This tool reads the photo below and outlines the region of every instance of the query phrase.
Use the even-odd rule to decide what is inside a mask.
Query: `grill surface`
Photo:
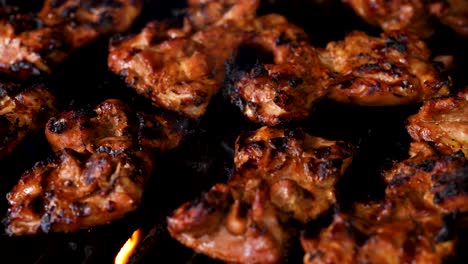
[[[122,245],[135,229],[142,228],[146,236],[131,259],[130,263],[153,263],[164,260],[174,263],[218,263],[186,248],[170,238],[165,229],[165,215],[185,201],[193,199],[216,182],[225,182],[232,166],[233,143],[237,135],[242,131],[259,127],[248,122],[220,93],[213,100],[206,115],[196,124],[181,147],[158,158],[153,175],[146,189],[143,205],[139,210],[112,224],[73,234],[59,234],[18,237],[0,236],[2,259],[25,263],[111,263]],[[405,158],[410,140],[404,127],[406,118],[418,110],[419,105],[388,108],[373,108],[346,106],[328,102],[320,103],[311,118],[297,125],[303,126],[307,132],[328,138],[346,140],[357,146],[358,155],[339,186],[339,206],[346,207],[351,201],[374,199],[383,196],[384,186],[380,176],[382,171],[390,166],[393,160]],[[102,39],[92,45],[79,51],[69,58],[49,79],[45,80],[56,93],[60,100],[62,110],[74,107],[92,107],[105,98],[122,98],[129,102],[141,102],[139,98],[118,79],[106,70],[108,39]],[[324,46],[328,41],[341,39],[352,30],[357,29],[376,35],[380,31],[364,23],[346,6],[336,1],[320,6],[316,5],[310,0],[269,0],[259,9],[262,14],[276,12],[285,15],[293,22],[305,28],[313,45]],[[37,161],[44,159],[51,153],[42,132],[31,136],[13,153],[0,161],[2,176],[0,180],[0,193],[2,197],[14,186],[22,173]],[[468,84],[468,77],[464,72],[468,67],[468,40],[459,38],[450,29],[440,26],[435,36],[428,41],[434,54],[454,54],[456,67],[453,73],[456,88]],[[169,18],[177,24],[177,11],[184,6],[185,1],[152,1],[148,0],[144,12],[135,25],[133,31],[137,32],[148,20]],[[303,254],[299,245],[292,245],[287,263],[301,263]],[[309,225],[307,232],[314,233],[331,219],[330,214]],[[240,60],[248,64],[256,61],[254,52],[240,52]],[[3,216],[7,209],[6,199],[2,198],[0,204],[0,212]],[[467,257],[460,253],[454,261]],[[29,1],[18,1],[27,6]]]

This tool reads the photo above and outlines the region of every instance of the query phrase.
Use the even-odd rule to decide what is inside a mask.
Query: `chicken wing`
[[[343,175],[353,156],[353,148],[346,143],[331,141],[311,136],[298,129],[290,130],[263,127],[254,132],[241,135],[236,142],[234,174],[226,184],[218,184],[196,201],[182,205],[168,219],[168,229],[171,235],[185,245],[192,248],[196,251],[224,261],[240,263],[278,263],[284,255],[290,238],[298,231],[287,225],[287,221],[293,219],[304,223],[317,217],[332,206],[335,201],[334,186],[338,179]]]
[[[451,84],[451,78],[430,60],[430,51],[424,42],[413,35],[400,32],[383,33],[380,38],[369,36],[361,32],[352,32],[343,41],[331,42],[320,53],[320,59],[330,70],[331,78],[326,80],[324,84],[329,90],[329,98],[341,102],[363,105],[396,105],[414,103],[441,96],[448,95]]]

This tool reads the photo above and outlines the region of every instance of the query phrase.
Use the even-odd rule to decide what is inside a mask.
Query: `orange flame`
[[[142,233],[140,229],[137,229],[121,248],[119,252],[115,258],[115,264],[126,264],[128,261],[134,250],[140,241],[142,236]]]

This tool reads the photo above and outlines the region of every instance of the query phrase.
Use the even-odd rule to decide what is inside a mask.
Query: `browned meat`
[[[197,119],[205,112],[211,98],[219,89],[225,77],[225,63],[241,44],[260,48],[273,53],[274,63],[255,68],[235,84],[231,92],[232,100],[236,102],[250,119],[267,124],[275,124],[283,120],[306,117],[312,104],[325,93],[318,81],[325,68],[318,65],[319,61],[314,48],[307,44],[307,37],[303,30],[289,23],[284,17],[277,15],[269,15],[261,17],[254,17],[259,1],[244,0],[240,1],[190,1],[187,20],[183,29],[169,29],[166,25],[154,22],[147,25],[141,33],[131,38],[116,41],[111,45],[108,65],[113,72],[124,77],[127,84],[159,106]]]
[[[453,235],[454,214],[467,211],[466,200],[468,196],[468,162],[461,151],[449,154],[441,154],[425,143],[418,142],[411,145],[410,153],[411,157],[407,160],[398,163],[384,175],[388,183],[384,201],[370,205],[356,204],[351,211],[338,213],[330,226],[321,232],[318,238],[302,238],[303,247],[307,253],[304,259],[304,263],[442,263],[444,257],[454,254],[456,239]]]
[[[72,149],[77,152],[82,153],[92,153],[96,151],[98,147],[110,145],[109,147],[116,150],[132,148],[134,133],[135,129],[130,127],[130,111],[124,103],[116,100],[109,100],[100,104],[95,110],[95,114],[82,111],[73,111],[62,113],[58,116],[50,119],[47,125],[46,136],[51,146],[54,151],[60,151],[66,149]]]
[[[110,69],[115,73],[124,77],[127,84],[157,105],[169,110],[182,113],[193,118],[199,117],[205,112],[211,98],[218,90],[224,77],[224,61],[228,59],[239,43],[241,38],[234,27],[229,25],[213,26],[193,34],[189,29],[176,30],[170,29],[164,24],[153,22],[147,25],[140,34],[126,40],[114,42],[111,46],[108,62]]]
[[[55,156],[44,162],[39,162],[29,171],[25,172],[20,181],[7,196],[10,206],[5,221],[7,234],[14,235],[34,234],[40,232],[71,232],[88,227],[105,224],[122,217],[137,208],[141,201],[144,186],[151,172],[153,162],[152,151],[156,148],[163,150],[176,146],[182,137],[181,132],[163,116],[156,116],[151,113],[134,113],[121,101],[110,99],[97,106],[94,114],[81,111],[65,112],[50,120],[47,126],[46,135],[53,149],[57,151]]]
[[[231,93],[232,100],[250,120],[268,125],[274,125],[288,120],[306,118],[312,107],[317,100],[325,95],[326,91],[320,83],[326,76],[326,68],[321,65],[316,51],[308,42],[306,33],[301,29],[288,22],[284,17],[273,15],[258,18],[254,22],[254,34],[250,34],[243,43],[254,47],[258,47],[273,54],[273,64],[258,64],[249,72],[240,77],[233,85]]]
[[[334,185],[342,175],[351,161],[353,152],[350,146],[342,142],[331,141],[311,136],[298,129],[290,130],[263,127],[254,132],[241,135],[236,142],[234,174],[226,184],[217,184],[208,192],[202,195],[201,199],[182,205],[168,219],[168,228],[171,235],[182,243],[196,251],[227,262],[244,263],[278,263],[284,255],[290,238],[298,231],[286,224],[288,220],[294,219],[304,223],[315,218],[332,206],[335,201]]]
[[[444,95],[448,95],[451,79],[438,68],[433,65],[430,60],[430,51],[423,41],[414,36],[399,32],[383,33],[380,38],[371,37],[361,32],[353,32],[346,37],[344,41],[332,42],[320,53],[320,59],[331,71],[331,78],[323,84],[329,89],[329,96],[332,100],[363,105],[396,105],[413,103]]]
[[[29,87],[23,87],[22,85],[9,83],[0,83],[0,139],[2,143],[0,147],[0,158],[11,152],[22,140],[27,135],[44,127],[47,120],[55,111],[55,98],[45,86],[41,85],[36,85]]]
[[[62,61],[74,50],[93,41],[101,35],[110,33],[121,32],[127,29],[139,13],[142,5],[140,0],[121,0],[103,1],[77,0],[61,1],[47,0],[39,14],[23,14],[13,8],[4,8],[0,13],[0,51],[0,71],[12,75],[22,78],[26,78],[32,75],[38,75],[42,73],[50,73],[53,65]]]
[[[20,181],[7,196],[10,206],[6,219],[6,232],[11,235],[20,235],[53,232],[71,232],[92,226],[106,224],[123,216],[137,207],[141,200],[144,183],[149,174],[149,163],[128,150],[115,151],[102,148],[102,152],[98,152],[82,156],[73,150],[67,149],[58,153],[56,158],[36,165],[31,171],[27,171],[22,177]]]
[[[187,17],[193,27],[197,29],[202,29],[207,26],[215,24],[220,25],[232,20],[249,20],[254,18],[260,2],[259,0],[187,0],[188,4]]]
[[[461,149],[468,158],[468,99],[461,97],[451,97],[449,98],[444,98],[431,100],[425,103],[417,114],[412,116],[408,119],[409,123],[407,127],[408,131],[415,141],[423,141],[434,142],[437,148],[441,151],[446,153],[455,152]]]
[[[343,0],[343,2],[347,3],[354,9],[356,13],[369,23],[375,25],[382,27],[384,31],[405,30],[423,37],[429,37],[433,32],[429,19],[430,15],[428,1],[426,0]]]
[[[65,32],[71,46],[75,48],[85,45],[100,35],[111,33],[122,32],[128,29],[139,14],[142,8],[142,0],[107,0],[103,1],[83,0],[46,0],[42,10],[38,13],[38,17],[49,27],[58,27]]]
[[[303,262],[309,264],[324,264],[341,263],[346,264],[369,263],[442,263],[443,258],[453,253],[454,247],[454,240],[438,241],[438,234],[442,231],[443,223],[441,216],[431,208],[421,208],[426,214],[417,219],[412,219],[413,216],[398,215],[406,208],[395,207],[390,200],[385,203],[374,205],[356,205],[351,213],[340,213],[336,214],[332,223],[329,227],[321,232],[318,238],[312,240],[302,236],[301,242],[306,254]]]
[[[275,64],[257,64],[252,70],[235,81],[230,92],[232,100],[250,120],[269,125],[273,125],[293,119],[301,119],[307,117],[317,101],[326,98],[339,102],[372,106],[383,106],[407,104],[419,102],[433,98],[448,95],[452,80],[441,67],[436,66],[430,59],[430,52],[426,44],[414,35],[398,32],[385,33],[379,38],[369,36],[361,32],[354,32],[348,35],[344,41],[330,42],[325,49],[316,50],[308,44],[303,31],[293,26],[279,16],[276,20],[271,17],[265,17],[265,21],[261,18],[254,20],[258,28],[266,28],[243,42],[257,47],[261,47],[273,53]]]
[[[468,211],[468,207],[465,199],[468,199],[468,176],[467,171],[468,161],[461,150],[447,154],[442,154],[425,143],[420,142],[412,143],[410,151],[411,159],[397,163],[394,168],[386,173],[385,178],[389,184],[386,191],[388,196],[404,198],[406,195],[411,193],[424,199],[424,202],[438,208],[439,212],[448,213],[457,211],[462,212]]]

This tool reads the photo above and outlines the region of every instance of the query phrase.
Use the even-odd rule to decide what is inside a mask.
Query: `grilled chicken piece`
[[[188,0],[187,18],[195,29],[201,29],[214,24],[220,25],[232,20],[248,20],[253,19],[260,4],[260,0]]]
[[[454,254],[456,239],[453,233],[454,217],[456,213],[467,211],[466,200],[468,196],[467,179],[468,162],[461,151],[445,155],[440,153],[425,143],[412,143],[409,159],[398,163],[389,171],[385,175],[388,184],[384,201],[370,205],[356,204],[350,212],[341,212],[336,215],[331,225],[326,229],[322,231],[317,239],[302,237],[302,244],[306,252],[303,263],[441,263],[446,257]]]
[[[168,219],[168,229],[171,235],[185,245],[192,248],[196,251],[227,262],[244,263],[278,263],[284,255],[290,238],[298,231],[287,225],[287,221],[294,219],[304,223],[315,218],[332,206],[335,201],[334,186],[352,160],[353,150],[348,144],[317,138],[304,133],[300,130],[287,130],[263,127],[254,132],[241,135],[236,142],[234,174],[226,184],[218,184],[196,201],[182,205]]]
[[[372,37],[360,32],[353,32],[346,37],[344,41],[331,42],[320,53],[320,59],[330,70],[331,78],[325,81],[324,85],[329,89],[329,98],[341,102],[372,106],[381,105],[396,105],[413,103],[448,94],[451,83],[451,79],[430,61],[430,51],[424,42],[413,35],[397,32],[383,33],[380,38]]]
[[[451,97],[431,100],[425,103],[417,114],[412,116],[408,119],[409,123],[407,127],[409,133],[415,141],[425,141],[434,142],[436,147],[441,151],[445,153],[455,152],[461,149],[468,158],[468,99],[461,97]]]
[[[22,140],[27,135],[44,127],[47,120],[55,111],[55,98],[45,86],[41,85],[37,85],[26,87],[22,85],[10,83],[0,83],[0,137],[2,143],[0,147],[0,158],[11,152]]]
[[[153,162],[152,151],[156,148],[163,150],[176,146],[182,136],[175,136],[181,131],[162,116],[156,116],[151,113],[134,113],[121,101],[111,99],[103,102],[96,108],[94,115],[83,111],[74,111],[62,113],[57,117],[51,119],[47,125],[46,135],[56,155],[44,162],[39,162],[29,171],[25,172],[20,181],[7,196],[10,206],[5,220],[7,233],[11,235],[20,235],[53,232],[71,232],[88,227],[105,224],[122,217],[137,208],[141,201],[144,186],[151,172]],[[158,134],[148,134],[149,130]]]
[[[427,0],[342,0],[351,6],[355,12],[370,24],[382,27],[383,31],[406,30],[425,38],[430,36],[433,32],[430,22],[430,7]]]
[[[180,116],[176,116],[170,113],[162,113],[149,110],[139,111],[136,114],[138,124],[137,137],[138,145],[150,150],[160,152],[165,152],[178,146],[183,140],[187,132],[188,126],[188,120],[185,118]]]
[[[334,187],[337,181],[345,172],[346,168],[350,165],[353,155],[353,146],[340,141],[332,141],[309,135],[298,129],[288,130],[263,127],[254,133],[241,135],[237,141],[234,161],[236,173],[231,177],[229,185],[249,185],[250,181],[257,182],[261,179],[271,187],[270,196],[273,202],[281,211],[292,214],[293,218],[304,223],[316,218],[335,203]]]
[[[224,78],[225,72],[225,62],[240,44],[242,39],[243,25],[252,18],[259,4],[258,0],[222,1],[200,0],[191,0],[183,28],[179,29],[169,28],[165,23],[151,22],[145,27],[140,34],[130,38],[117,40],[111,43],[108,65],[111,70],[125,79],[126,83],[140,94],[148,98],[155,104],[169,110],[181,113],[192,118],[197,118],[204,114],[211,98],[219,89]]]
[[[93,41],[103,34],[121,32],[127,29],[139,13],[142,5],[140,0],[115,0],[107,1],[73,0],[63,1],[47,0],[40,12],[36,14],[29,13],[23,14],[16,9],[7,7],[0,11],[0,71],[17,77],[24,78],[45,73],[50,73],[52,66],[64,60],[74,50]]]
[[[46,0],[42,10],[38,13],[38,17],[49,27],[59,27],[64,30],[70,41],[69,43],[75,48],[85,45],[100,35],[125,31],[131,26],[136,17],[140,14],[142,7],[142,0],[108,0],[104,1],[82,0]]]
[[[326,77],[326,68],[322,66],[315,49],[309,45],[306,33],[301,29],[288,22],[283,16],[271,15],[255,19],[253,33],[243,43],[247,45],[263,49],[273,54],[273,64],[257,64],[250,72],[246,73],[235,79],[230,92],[231,99],[250,120],[268,125],[275,125],[285,121],[303,118],[307,117],[312,107],[317,100],[325,95],[326,91],[321,84],[322,79]]]
[[[421,142],[416,142],[411,144],[410,155],[410,159],[397,163],[392,170],[388,171],[384,176],[389,185],[386,190],[387,196],[398,197],[403,198],[411,193],[424,199],[425,203],[437,208],[441,213],[464,212],[468,211],[468,206],[466,200],[468,197],[468,178],[466,173],[468,169],[468,161],[461,150],[447,154],[442,153],[425,143]]]
[[[5,220],[7,233],[11,235],[21,235],[54,232],[71,232],[88,227],[105,224],[122,217],[129,212],[137,208],[141,200],[144,184],[150,172],[150,162],[141,158],[130,150],[118,147],[117,149],[103,148],[92,154],[81,154],[69,149],[58,152],[57,157],[46,162],[36,164],[31,171],[26,172],[18,183],[7,196],[10,206]]]
[[[219,89],[224,78],[225,70],[224,63],[231,55],[242,39],[238,29],[234,26],[235,22],[230,23],[219,26],[212,26],[194,33],[187,29],[178,30],[168,28],[164,23],[152,22],[147,25],[140,34],[126,40],[114,41],[110,48],[108,63],[111,70],[125,78],[126,83],[140,94],[148,98],[155,104],[169,110],[181,113],[192,118],[197,118],[204,114],[211,98]]]
[[[443,229],[444,224],[442,216],[431,208],[420,208],[419,218],[411,219],[416,215],[405,215],[404,206],[399,203],[396,208],[390,199],[386,203],[373,205],[356,205],[351,213],[340,213],[336,214],[332,223],[329,227],[321,232],[318,238],[312,239],[302,236],[301,242],[306,254],[303,260],[305,264],[324,264],[341,263],[346,264],[369,263],[375,264],[379,263],[442,263],[443,258],[452,254],[454,249],[454,240],[438,241],[438,235]]]

